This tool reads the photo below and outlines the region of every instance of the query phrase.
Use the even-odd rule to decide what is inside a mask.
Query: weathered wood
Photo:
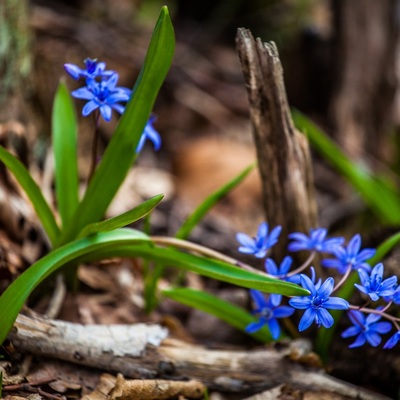
[[[255,40],[249,30],[241,28],[238,32],[236,38],[237,49],[243,72],[250,106],[250,115],[257,152],[258,164],[262,182],[264,207],[268,222],[272,225],[282,225],[282,242],[279,253],[283,254],[286,245],[285,240],[288,233],[297,231],[306,232],[317,225],[317,216],[313,185],[313,178],[310,154],[306,138],[294,128],[289,109],[283,79],[283,71],[276,46],[273,42],[264,44],[259,38]]]
[[[122,373],[125,377],[146,379],[163,378],[185,379],[189,378],[199,380],[212,389],[234,392],[254,392],[284,384],[289,385],[300,390],[328,390],[333,393],[346,394],[351,398],[362,400],[383,400],[387,398],[337,380],[324,373],[322,369],[315,366],[315,355],[311,352],[309,342],[303,340],[293,341],[277,348],[269,347],[251,351],[213,350],[172,339],[167,329],[158,325],[137,324],[133,325],[83,325],[49,319],[19,315],[9,338],[18,350],[49,357],[56,358],[87,366],[98,368],[104,371]]]

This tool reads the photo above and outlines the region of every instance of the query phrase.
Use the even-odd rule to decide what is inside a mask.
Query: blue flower
[[[383,347],[385,349],[390,349],[394,347],[399,342],[400,338],[400,331],[397,331],[385,344]]]
[[[95,59],[86,58],[84,61],[86,69],[82,69],[75,65],[70,63],[64,64],[64,69],[73,79],[78,80],[79,78],[94,79],[98,78],[109,77],[115,73],[114,71],[105,71],[106,64],[103,62],[99,62]]]
[[[280,300],[271,296],[267,299],[264,296],[259,290],[250,289],[250,294],[254,303],[255,308],[253,314],[259,316],[259,321],[251,323],[244,329],[249,333],[253,333],[261,329],[265,325],[267,325],[274,340],[278,339],[280,335],[280,327],[277,318],[283,318],[291,316],[295,310],[288,306],[280,306]]]
[[[343,274],[350,268],[353,270],[363,269],[366,271],[370,271],[370,267],[365,261],[372,257],[376,252],[376,250],[371,248],[367,248],[360,251],[361,243],[361,236],[357,233],[349,242],[346,248],[340,246],[335,249],[333,253],[336,259],[326,259],[322,261],[322,266],[329,268],[333,268],[337,269],[339,273]]]
[[[285,256],[284,258],[278,267],[274,260],[268,257],[265,261],[265,269],[267,273],[280,279],[286,281],[298,284],[300,284],[300,274],[293,275],[287,276],[291,267],[293,260],[291,256]]]
[[[358,271],[361,283],[362,284],[355,284],[356,287],[362,292],[368,295],[374,301],[378,300],[382,296],[391,296],[395,294],[396,290],[397,281],[397,277],[393,276],[383,280],[383,276],[384,268],[382,263],[378,263],[372,270],[370,276],[364,269],[359,269]]]
[[[338,310],[349,309],[349,303],[344,299],[337,297],[329,297],[333,290],[334,285],[334,281],[332,277],[327,278],[323,284],[319,280],[315,285],[310,278],[303,274],[301,274],[301,285],[312,293],[308,296],[300,297],[294,297],[288,301],[292,307],[299,309],[306,309],[300,321],[298,328],[300,332],[306,329],[315,321],[318,326],[322,325],[326,328],[330,328],[334,322],[333,318],[327,310],[328,309]]]
[[[288,250],[293,252],[298,251],[305,250],[323,252],[327,252],[331,253],[336,247],[341,245],[344,241],[344,238],[341,237],[326,239],[327,231],[325,228],[320,228],[316,229],[310,229],[310,236],[308,236],[303,233],[296,232],[296,233],[289,234],[289,238],[295,240],[288,245]]]
[[[237,240],[241,245],[238,250],[245,254],[252,254],[258,258],[264,258],[270,248],[277,243],[281,230],[281,226],[275,227],[269,234],[269,227],[267,223],[263,222],[259,226],[257,234],[255,238],[252,238],[247,235],[243,233],[239,233],[235,236]]]
[[[356,339],[349,347],[350,348],[360,347],[367,342],[374,347],[378,346],[381,342],[380,334],[386,334],[393,328],[390,322],[378,322],[382,315],[377,314],[369,314],[366,318],[362,312],[354,310],[350,310],[348,315],[353,325],[344,331],[341,336],[345,338],[358,335]]]
[[[82,111],[82,115],[86,116],[98,108],[105,121],[110,121],[112,112],[112,108],[121,114],[124,112],[124,107],[119,102],[126,102],[130,99],[131,90],[123,87],[117,87],[118,75],[117,73],[113,73],[108,79],[104,79],[99,82],[95,80],[88,80],[86,86],[73,91],[72,96],[79,99],[88,100]]]
[[[142,150],[147,139],[151,141],[153,144],[155,150],[158,151],[161,146],[161,138],[159,134],[155,129],[153,126],[153,122],[156,120],[156,116],[151,116],[148,121],[143,132],[136,149],[136,153],[138,153]]]

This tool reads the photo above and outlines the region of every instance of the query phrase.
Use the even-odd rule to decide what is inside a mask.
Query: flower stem
[[[343,284],[347,279],[349,276],[352,270],[352,268],[351,264],[349,264],[345,273],[340,280],[335,286],[332,292],[334,292],[343,285]]]
[[[97,152],[99,137],[99,122],[100,114],[99,110],[95,110],[94,116],[95,122],[95,128],[93,136],[91,154],[91,165],[89,174],[88,179],[88,183],[90,182],[95,170],[97,163]]]
[[[286,277],[290,277],[300,273],[308,267],[309,267],[316,254],[316,251],[312,251],[306,261],[300,266],[286,275]]]

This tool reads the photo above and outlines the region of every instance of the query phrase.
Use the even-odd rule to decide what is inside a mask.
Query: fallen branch
[[[249,351],[212,350],[190,344],[170,338],[168,330],[162,326],[141,324],[127,325],[84,325],[49,319],[19,315],[9,338],[17,349],[37,355],[60,359],[110,372],[120,373],[129,378],[152,379],[171,378],[185,380],[189,378],[198,380],[211,389],[234,392],[256,392],[283,384],[289,385],[301,390],[327,390],[340,395],[346,394],[350,398],[361,400],[387,400],[387,398],[330,377],[315,363],[316,357],[311,351],[308,341],[300,340],[293,341],[276,349],[272,347]]]

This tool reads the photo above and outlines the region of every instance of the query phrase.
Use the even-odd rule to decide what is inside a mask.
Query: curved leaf
[[[78,196],[79,188],[78,165],[77,156],[77,125],[75,109],[70,95],[65,83],[60,82],[55,96],[52,115],[52,142],[54,154],[55,168],[55,186],[57,203],[57,207],[62,221],[64,227],[71,219],[78,205],[79,200]]]
[[[87,225],[81,232],[77,237],[80,238],[96,233],[109,231],[124,227],[144,217],[151,211],[160,203],[164,196],[165,195],[160,194],[153,197],[145,201],[136,207],[126,212],[100,222],[95,223]]]
[[[253,315],[241,308],[217,297],[205,292],[188,288],[174,288],[161,291],[163,295],[173,300],[215,316],[216,317],[234,327],[246,333],[245,328],[251,323],[257,320]],[[248,335],[263,343],[267,343],[272,341],[271,335],[267,327],[265,326],[256,332]]]
[[[53,214],[40,189],[31,176],[29,172],[21,162],[17,158],[7,151],[4,147],[0,146],[0,159],[14,176],[23,189],[30,200],[43,227],[51,243],[54,245],[59,235],[60,231]]]

